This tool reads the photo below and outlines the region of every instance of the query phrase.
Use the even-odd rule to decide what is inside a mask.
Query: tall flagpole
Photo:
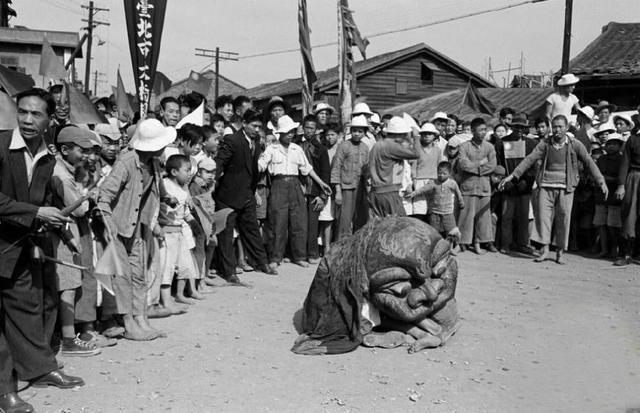
[[[339,86],[339,100],[342,125],[348,124],[350,120],[352,107],[351,96],[351,87],[349,83],[348,76],[346,69],[346,48],[343,16],[343,5],[342,0],[337,0],[338,26],[338,64]]]

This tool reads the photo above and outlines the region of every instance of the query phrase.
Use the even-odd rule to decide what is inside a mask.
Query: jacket
[[[318,142],[317,146],[311,142],[305,141],[302,146],[309,162],[320,179],[324,182],[328,184],[330,183],[331,173],[331,169],[327,147]],[[305,194],[309,196],[315,197],[319,196],[326,199],[324,192],[316,182],[310,177],[306,177],[306,189]]]
[[[566,173],[566,188],[567,192],[573,192],[579,183],[579,162],[583,162],[598,185],[604,184],[605,180],[594,161],[588,153],[584,145],[579,141],[573,137],[567,136],[567,142],[568,148],[567,152]],[[552,138],[548,138],[540,142],[530,154],[522,160],[512,173],[514,177],[519,179],[530,168],[538,161],[543,161],[536,177],[536,181],[539,187],[541,187],[542,177],[546,167],[547,154]]]
[[[215,179],[216,187],[213,197],[220,207],[226,206],[236,209],[241,209],[249,202],[255,202],[255,193],[259,178],[258,159],[262,151],[261,146],[254,141],[255,150],[252,157],[249,143],[243,130],[234,134],[225,136],[220,143],[215,161],[217,166]]]
[[[363,168],[368,162],[369,152],[368,146],[362,143],[358,144],[353,144],[349,139],[338,144],[332,163],[330,180],[332,184],[340,185],[342,189],[355,189],[358,185],[362,174]]]
[[[39,206],[51,205],[51,178],[56,161],[53,155],[48,154],[39,159],[34,168],[31,183],[28,183],[26,167],[23,152],[9,149],[13,131],[0,132],[0,252],[4,251],[7,247],[24,235],[27,230],[35,228],[37,224],[36,219]],[[15,247],[0,255],[0,278],[11,278],[16,264],[24,248],[27,244],[23,242]]]
[[[491,191],[490,176],[493,172],[497,164],[495,150],[492,144],[483,140],[480,145],[476,145],[473,141],[464,142],[460,146],[458,158],[458,167],[461,174],[460,189],[463,195],[468,196],[491,196]],[[480,163],[485,159],[486,163]]]
[[[111,172],[101,184],[97,202],[97,206],[100,210],[110,228],[125,238],[130,238],[134,235],[141,213],[140,208],[144,207],[151,215],[158,217],[160,197],[165,195],[161,182],[160,169],[158,160],[153,160],[153,173],[150,191],[145,203],[141,205],[144,189],[143,184],[142,165],[137,152],[132,150],[121,154],[114,164]]]
[[[507,159],[505,155],[505,141],[507,145],[511,142],[520,141],[510,134],[501,139],[496,137],[494,145],[496,153],[497,164],[504,167],[507,175],[511,173],[524,158],[534,150],[537,145],[536,141],[527,137],[521,138],[525,145],[525,150],[523,158],[511,158]],[[531,168],[519,179],[511,181],[505,188],[504,193],[508,195],[524,195],[531,194],[533,185],[535,181],[536,172],[535,168]]]

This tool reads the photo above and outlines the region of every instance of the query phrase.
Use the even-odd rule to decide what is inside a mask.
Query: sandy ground
[[[459,257],[460,271],[457,295],[465,325],[444,347],[410,355],[404,349],[374,350],[361,347],[352,353],[334,356],[298,356],[289,351],[297,335],[293,320],[305,297],[315,270],[284,264],[277,278],[254,273],[242,277],[254,285],[253,289],[233,287],[219,288],[184,315],[154,321],[154,325],[169,332],[169,337],[142,344],[121,340],[116,347],[105,349],[100,356],[87,359],[65,358],[65,372],[83,377],[88,385],[72,390],[27,388],[20,394],[42,412],[378,412],[622,412],[640,406],[640,265],[614,270],[609,263],[570,255],[565,266],[491,254],[480,257],[467,253]]]

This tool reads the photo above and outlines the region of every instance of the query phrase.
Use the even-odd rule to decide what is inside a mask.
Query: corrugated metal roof
[[[47,39],[52,46],[55,46],[75,49],[79,41],[79,37],[78,33],[74,32],[46,31],[40,30],[34,30],[23,28],[18,28],[0,27],[0,42],[40,45],[43,43],[44,36],[46,35]]]
[[[442,111],[459,117],[466,120],[476,117],[489,117],[476,111],[462,103],[464,96],[465,89],[459,89],[443,93],[427,98],[389,108],[383,112],[398,115],[405,112],[423,122],[430,119],[437,112]],[[548,88],[477,88],[478,92],[493,103],[499,110],[504,107],[509,107],[518,112],[525,112],[531,117],[539,116],[544,109],[546,97],[552,93],[554,89]]]
[[[479,75],[473,72],[452,59],[435,50],[423,43],[421,43],[402,49],[372,57],[365,60],[355,62],[355,69],[358,76],[363,76],[371,72],[376,71],[396,62],[398,60],[407,58],[415,54],[426,53],[454,70],[464,74],[475,82],[480,86],[491,87],[491,83]],[[252,88],[247,91],[248,96],[257,99],[261,99],[268,98],[275,95],[284,96],[300,92],[302,88],[302,78],[296,78],[282,81],[265,84]],[[333,87],[337,87],[338,79],[338,72],[337,67],[334,67],[317,73],[318,80],[315,86],[318,90],[325,90]]]
[[[602,33],[594,40],[580,53],[570,61],[570,72],[580,76],[602,76],[606,75],[625,76],[640,75],[640,23],[623,23],[611,22],[603,27]]]

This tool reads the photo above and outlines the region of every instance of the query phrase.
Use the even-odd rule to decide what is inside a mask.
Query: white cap
[[[369,116],[373,115],[369,107],[366,103],[362,102],[361,103],[357,103],[354,107],[352,112],[352,116],[360,115],[364,114],[365,115],[369,115]]]
[[[420,129],[420,133],[428,133],[439,134],[438,130],[436,128],[433,124],[429,122],[425,122]]]
[[[393,116],[389,121],[384,131],[388,134],[406,134],[411,132],[412,130],[411,128],[403,118],[397,116]]]
[[[276,129],[275,133],[279,134],[286,133],[290,132],[292,130],[297,129],[300,124],[301,123],[295,122],[294,122],[292,118],[287,115],[284,115],[278,119],[277,131]]]
[[[154,152],[162,149],[176,140],[176,130],[172,127],[165,127],[158,119],[146,119],[140,122],[130,144],[133,149],[146,152]]]

